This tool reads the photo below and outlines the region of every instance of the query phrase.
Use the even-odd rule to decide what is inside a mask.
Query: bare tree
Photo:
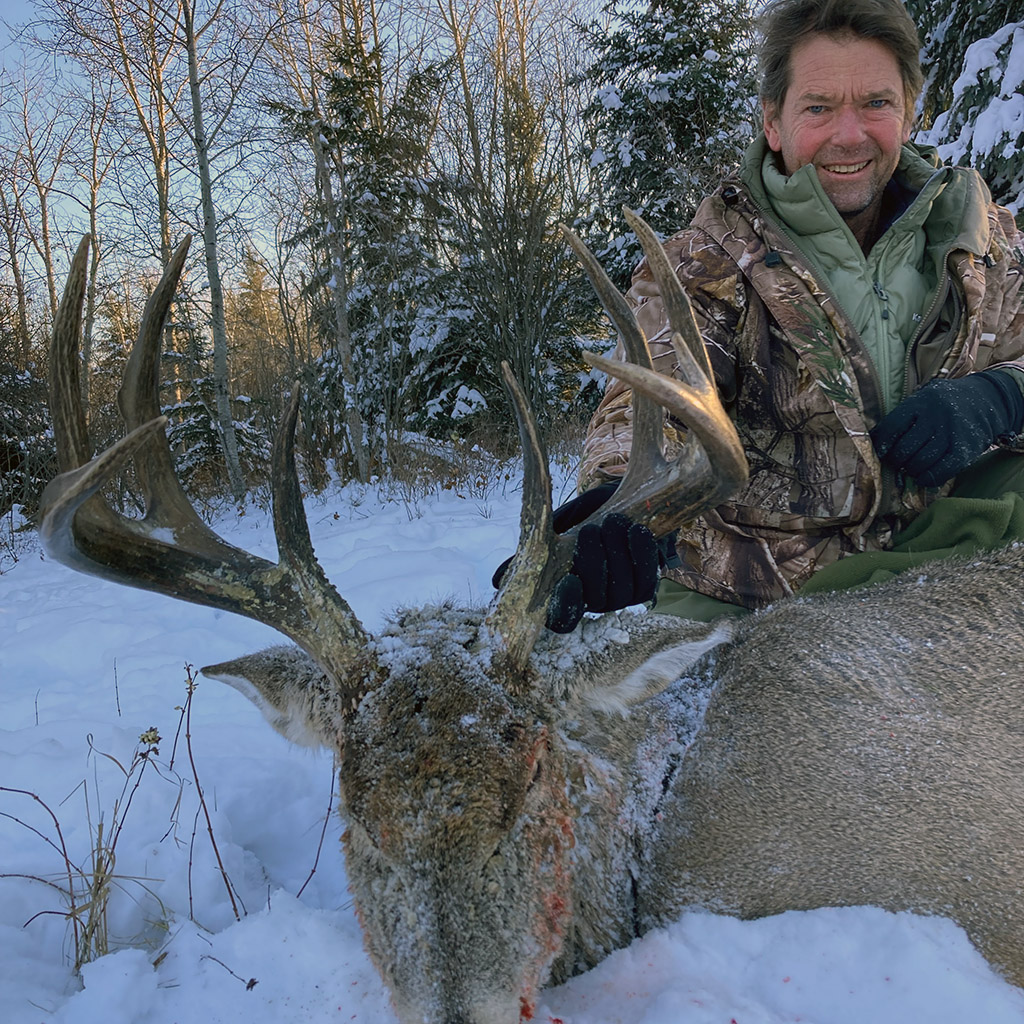
[[[74,140],[77,134],[78,120],[68,95],[55,92],[41,73],[27,66],[21,69],[20,80],[15,84],[13,77],[7,79],[9,100],[3,106],[6,134],[11,141],[8,160],[12,191],[4,201],[12,206],[20,223],[20,228],[35,255],[35,264],[40,269],[45,289],[49,320],[56,314],[58,299],[52,200],[66,191]]]
[[[242,168],[253,132],[259,127],[258,106],[251,94],[273,25],[248,6],[217,0],[201,9],[198,0],[153,0],[141,5],[108,0],[40,0],[52,35],[50,47],[73,57],[83,68],[116,83],[117,102],[105,126],[119,155],[118,182],[126,209],[135,220],[146,222],[148,205],[159,225],[161,260],[168,259],[173,240],[199,216],[203,222],[204,257],[213,358],[213,416],[221,441],[229,485],[237,501],[244,495],[245,487],[231,407],[228,346],[224,309],[223,268],[218,244],[227,223],[243,208],[250,188]]]
[[[63,199],[78,204],[83,209],[88,221],[88,232],[93,239],[83,318],[82,373],[81,381],[82,401],[88,418],[90,405],[91,373],[94,328],[97,314],[99,272],[104,246],[103,232],[100,223],[100,211],[104,201],[102,197],[103,186],[116,160],[116,153],[106,145],[105,130],[112,106],[112,86],[109,80],[104,82],[93,79],[88,84],[88,95],[82,95],[84,110],[79,133],[82,144],[76,145],[71,157],[72,166],[80,183],[80,188],[71,187]]]
[[[234,64],[234,70],[226,75],[215,70],[214,75],[223,81],[230,76],[227,98],[211,130],[206,128],[201,87],[199,38],[212,30],[216,19],[223,17],[225,5],[221,1],[209,12],[197,31],[195,20],[197,0],[180,0],[181,27],[188,63],[188,77],[192,116],[189,132],[196,156],[201,195],[205,264],[210,293],[210,315],[214,357],[214,384],[217,419],[223,442],[229,482],[235,501],[241,501],[246,489],[241,468],[231,406],[228,382],[228,348],[223,289],[218,251],[218,221],[213,194],[213,179],[211,169],[211,152],[226,125],[236,101],[255,67],[270,32],[241,33],[239,37],[251,40],[244,60]],[[223,63],[214,66],[224,72]]]
[[[112,0],[39,0],[38,6],[52,35],[46,45],[55,52],[75,59],[88,74],[111,79],[118,84],[117,97],[124,105],[114,126],[121,134],[121,173],[127,173],[127,160],[137,156],[135,141],[141,139],[146,153],[145,185],[133,184],[136,217],[146,197],[154,198],[160,241],[160,259],[165,262],[170,256],[175,228],[172,216],[172,149],[181,139],[176,137],[172,108],[179,101],[184,82],[177,70],[182,48],[176,30],[179,4],[174,1],[125,4]]]
[[[12,317],[13,323],[12,340],[18,365],[23,367],[29,358],[30,340],[28,297],[23,261],[24,240],[24,227],[18,199],[19,179],[15,171],[14,154],[5,148],[0,153],[0,215],[6,247],[3,258],[3,269],[9,274],[13,291],[13,301],[9,306],[17,313]]]
[[[579,155],[564,115],[570,109],[563,34],[572,5],[558,9],[524,0],[436,0],[440,24],[451,43],[458,84],[441,125],[447,136],[437,155],[449,223],[448,238],[480,335],[482,371],[495,398],[503,394],[497,366],[505,359],[529,390],[528,397],[544,419],[550,418],[549,399],[550,378],[529,372],[540,361],[557,363],[578,357],[578,350],[562,314],[570,310],[564,294],[569,263],[555,229],[559,220],[572,221],[579,195]]]

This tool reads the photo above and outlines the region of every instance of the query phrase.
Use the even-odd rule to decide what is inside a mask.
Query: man
[[[680,531],[675,542],[681,565],[665,572],[657,608],[700,619],[757,608],[787,594],[872,579],[871,551],[883,559],[911,549],[932,554],[1007,540],[1024,531],[1024,460],[1017,459],[1024,417],[1024,242],[1008,211],[995,206],[976,171],[940,166],[936,153],[909,144],[914,105],[922,83],[916,29],[898,0],[777,0],[766,14],[761,49],[763,134],[746,153],[738,174],[702,203],[690,227],[665,243],[669,257],[688,290],[722,396],[750,460],[750,480],[742,494]],[[613,380],[589,427],[580,479],[583,494],[559,513],[563,530],[609,496],[625,467],[631,433],[630,392]],[[652,596],[653,569],[608,586],[603,565],[622,556],[629,523],[587,528],[576,557],[584,567],[584,599],[593,611],[623,606]],[[674,367],[664,309],[647,265],[640,264],[628,295],[662,373]],[[550,619],[572,629],[554,608]],[[868,573],[847,571],[868,561]]]

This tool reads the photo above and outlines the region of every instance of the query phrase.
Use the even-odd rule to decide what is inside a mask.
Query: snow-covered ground
[[[278,640],[273,632],[247,620],[78,575],[51,562],[29,540],[18,563],[0,575],[0,872],[0,1019],[6,1024],[172,1024],[393,1023],[387,995],[363,952],[339,849],[340,821],[328,808],[332,792],[332,759],[288,746],[236,691],[201,678],[192,701],[190,743],[181,724],[188,665],[212,664]],[[568,1024],[909,1024],[1018,1024],[1024,1020],[1024,994],[994,975],[958,928],[947,921],[853,907],[791,914],[752,923],[695,913],[613,955],[591,972],[544,994],[535,1020]],[[517,533],[518,497],[512,485],[477,496],[448,491],[418,502],[386,501],[376,489],[348,489],[306,504],[318,557],[366,626],[376,629],[392,607],[453,595],[468,603],[489,600],[491,570],[510,551]],[[63,840],[74,866],[87,868],[93,836],[102,820],[105,834],[120,820],[109,914],[110,952],[75,974],[73,938],[66,913],[67,868],[56,847]],[[275,551],[268,515],[252,507],[215,524],[231,542],[272,559]],[[152,727],[160,734],[159,751],[131,771],[140,735]],[[234,892],[229,898],[197,796],[197,775],[218,850]]]

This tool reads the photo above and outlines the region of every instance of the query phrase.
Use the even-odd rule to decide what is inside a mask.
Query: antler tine
[[[138,335],[128,358],[117,399],[119,410],[129,432],[160,415],[159,388],[162,339],[166,322],[192,240],[192,235],[186,235],[173,254],[144,309]],[[216,548],[223,543],[206,526],[192,507],[175,474],[169,446],[160,434],[154,434],[146,448],[136,459],[136,474],[144,500],[147,522],[155,526],[170,526],[187,532]]]
[[[714,379],[709,357],[695,320],[692,307],[680,280],[670,265],[664,248],[651,228],[640,216],[627,207],[623,207],[624,216],[640,242],[659,287],[660,295],[673,331],[681,335],[700,369],[699,380],[693,380],[687,375],[687,381],[696,385],[702,380],[710,381]],[[649,365],[633,359],[639,365]]]
[[[40,534],[47,554],[65,565],[126,584],[244,615],[278,629],[305,649],[354,701],[377,679],[377,664],[368,647],[366,633],[347,604],[328,581],[315,558],[309,538],[294,461],[293,438],[298,408],[298,388],[294,390],[274,443],[272,490],[280,562],[275,564],[226,543],[200,521],[175,478],[163,428],[166,420],[158,415],[139,425],[134,422],[158,408],[155,378],[161,329],[186,251],[180,246],[146,309],[138,340],[143,349],[131,362],[120,398],[123,415],[132,429],[127,437],[87,464],[89,446],[77,390],[77,335],[84,289],[75,272],[80,260],[83,271],[85,244],[80,246],[55,328],[51,357],[51,400],[62,473],[49,484],[42,497]],[[146,480],[147,516],[141,520],[129,520],[112,510],[97,492],[132,457],[139,477]]]
[[[632,444],[626,474],[614,496],[586,521],[595,521],[616,510],[647,526],[659,537],[667,534],[735,493],[745,483],[749,469],[735,427],[719,401],[704,343],[699,333],[688,298],[663,249],[650,227],[636,214],[626,210],[627,219],[635,229],[663,297],[673,333],[671,338],[682,382],[653,371],[645,338],[629,305],[592,258],[580,256],[625,345],[630,362],[619,362],[584,352],[585,361],[632,386],[635,409],[640,396],[658,411],[654,417],[634,415]],[[686,424],[691,434],[679,455],[670,462],[663,457],[665,411]],[[586,248],[577,240],[569,240],[578,253]],[[632,352],[642,346],[643,358],[635,359]]]
[[[599,262],[573,230],[561,223],[560,230],[579,260],[605,310],[619,334],[629,362],[653,371],[650,353],[644,336],[625,298],[613,284]],[[634,439],[630,455],[628,473],[639,479],[649,479],[658,475],[665,466],[662,450],[664,411],[657,403],[641,391],[634,395],[633,408]],[[638,438],[644,441],[642,445],[637,443]]]
[[[41,497],[42,516],[38,532],[44,549],[54,560],[83,572],[118,579],[116,575],[108,573],[84,550],[76,543],[74,516],[97,492],[149,443],[151,436],[162,431],[166,423],[166,417],[159,417],[132,432],[98,456],[77,468],[60,474],[48,483]],[[88,518],[94,534],[116,527],[118,516],[100,499],[88,506]],[[65,459],[70,453],[66,446],[62,452],[58,438],[58,456]]]
[[[81,403],[78,341],[81,331],[82,308],[87,284],[90,236],[86,235],[81,240],[72,261],[61,302],[54,320],[50,354],[49,405],[57,443],[58,466],[61,473],[76,469],[92,457],[85,417]]]
[[[520,536],[516,556],[505,575],[488,622],[501,637],[512,666],[525,667],[534,643],[545,621],[547,600],[559,575],[563,575],[571,559],[572,545],[566,551],[554,535],[551,481],[546,451],[528,400],[508,364],[502,361],[501,371],[517,420],[524,457],[523,497],[520,520]]]
[[[274,439],[271,461],[273,520],[280,561],[304,596],[303,607],[315,637],[329,637],[332,646],[364,656],[367,635],[351,609],[327,578],[315,555],[302,502],[301,489],[294,458],[294,439],[301,393],[299,383],[294,382],[289,401]],[[360,697],[367,687],[360,683],[356,688]]]

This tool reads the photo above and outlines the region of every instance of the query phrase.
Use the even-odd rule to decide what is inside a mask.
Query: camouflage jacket
[[[666,252],[688,290],[709,353],[722,400],[736,425],[750,463],[750,481],[740,494],[679,531],[677,545],[683,568],[669,571],[670,578],[711,597],[755,609],[794,592],[818,569],[852,552],[888,547],[894,534],[948,488],[925,490],[881,467],[868,433],[883,413],[879,378],[860,338],[822,276],[738,177],[727,181],[701,205],[690,227],[665,242]],[[936,296],[907,351],[905,395],[932,377],[955,377],[996,365],[1024,370],[1024,241],[1008,211],[992,203],[983,181],[971,170],[956,171],[971,176],[970,193],[979,219],[988,227],[968,233],[986,244],[949,250]],[[581,489],[622,473],[628,459],[632,422],[629,388],[611,381],[589,427],[580,474]],[[674,364],[664,308],[648,267],[640,264],[628,295],[651,348],[656,368],[670,374]],[[681,424],[665,425],[669,450],[686,436]]]

